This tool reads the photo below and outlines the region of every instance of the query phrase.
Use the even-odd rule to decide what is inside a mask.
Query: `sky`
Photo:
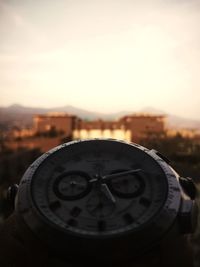
[[[90,110],[107,113],[125,110],[132,111],[140,110],[146,107],[152,107],[171,114],[189,118],[200,119],[200,0],[57,0],[37,0],[0,0],[0,106],[6,106],[16,103],[33,107],[53,107],[71,105]]]

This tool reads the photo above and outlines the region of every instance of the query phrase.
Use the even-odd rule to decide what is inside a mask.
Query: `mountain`
[[[166,115],[167,117],[167,126],[170,128],[185,128],[196,129],[200,129],[200,120],[197,120],[180,117],[172,114],[167,113],[161,110],[156,109],[151,107],[147,107],[143,109],[142,108],[141,112],[145,112],[153,114],[159,114]]]
[[[111,120],[119,118],[129,114],[133,114],[135,112],[145,113],[158,114],[167,115],[167,126],[175,128],[195,128],[200,129],[200,121],[196,120],[183,118],[169,114],[161,110],[156,109],[151,107],[147,107],[141,110],[137,111],[122,111],[115,113],[107,114],[89,111],[84,109],[77,108],[73,106],[67,105],[62,107],[50,108],[26,107],[18,104],[14,104],[7,107],[0,107],[0,128],[9,128],[14,126],[31,127],[32,125],[32,119],[35,114],[44,114],[50,112],[64,112],[76,115],[81,118],[91,120],[100,118],[106,120]]]
[[[200,121],[191,119],[184,118],[176,116],[169,114],[168,117],[168,123],[169,127],[174,128],[183,128],[196,129],[200,129]]]
[[[31,127],[32,123],[33,116],[36,114],[45,114],[51,112],[65,112],[71,114],[77,115],[77,116],[82,118],[91,120],[92,119],[101,118],[106,119],[106,115],[100,113],[87,111],[87,110],[77,108],[69,105],[67,106],[53,108],[49,108],[27,107],[17,104],[13,104],[13,105],[6,107],[0,107],[0,129],[5,127],[8,128],[15,126]]]

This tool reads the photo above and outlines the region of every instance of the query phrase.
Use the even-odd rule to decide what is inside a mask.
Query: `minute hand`
[[[109,180],[114,178],[119,177],[123,175],[123,176],[134,173],[140,172],[142,169],[133,169],[135,170],[131,169],[133,170],[124,171],[111,174],[103,176],[102,177],[103,180]]]

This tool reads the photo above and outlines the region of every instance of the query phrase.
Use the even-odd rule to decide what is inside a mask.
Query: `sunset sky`
[[[49,107],[72,105],[85,109],[103,112],[114,112],[124,110],[135,111],[150,106],[168,113],[190,118],[200,119],[200,0],[57,0],[42,0],[38,1],[28,0],[0,0],[0,106],[6,106],[16,103],[28,106]]]

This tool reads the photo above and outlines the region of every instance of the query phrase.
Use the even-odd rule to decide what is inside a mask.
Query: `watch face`
[[[40,163],[31,180],[31,194],[32,200],[42,216],[47,219],[49,223],[61,228],[65,231],[78,235],[97,236],[104,236],[117,235],[129,231],[135,231],[150,222],[162,208],[166,199],[168,187],[167,181],[165,173],[156,160],[147,153],[141,147],[131,144],[114,140],[101,140],[95,139],[69,143],[51,153]]]

